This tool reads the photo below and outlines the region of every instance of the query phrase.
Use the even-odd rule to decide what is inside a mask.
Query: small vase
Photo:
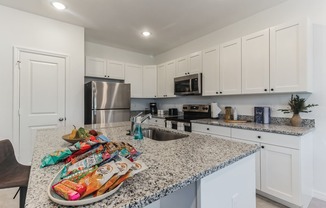
[[[293,114],[293,116],[290,120],[291,125],[296,127],[300,127],[302,122],[302,119],[299,114]]]

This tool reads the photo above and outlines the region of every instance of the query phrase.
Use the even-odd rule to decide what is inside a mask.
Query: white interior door
[[[55,128],[59,125],[65,125],[65,80],[66,62],[65,58],[48,55],[39,54],[27,52],[20,52],[20,87],[19,98],[20,102],[19,137],[20,162],[24,164],[30,164],[31,162],[36,130],[46,128]]]

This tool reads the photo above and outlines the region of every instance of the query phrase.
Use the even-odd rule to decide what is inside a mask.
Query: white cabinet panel
[[[269,92],[269,29],[261,31],[242,37],[242,93],[244,94],[265,93]]]
[[[182,57],[176,60],[176,64],[175,75],[176,77],[188,75],[189,72],[188,65],[189,58],[186,56],[184,57]]]
[[[142,76],[143,78],[142,71],[142,66],[138,65],[126,64],[125,73],[126,71],[125,78],[125,83],[130,83],[131,85],[131,97],[136,98],[141,98],[142,96]]]
[[[213,47],[215,48],[208,49],[203,51],[203,75],[202,73],[203,81],[203,95],[214,95],[218,94],[220,90],[219,87],[220,80],[219,67],[219,47]]]
[[[202,71],[202,52],[200,51],[198,52],[196,52],[189,55],[189,73],[192,74],[201,73]]]
[[[230,94],[241,94],[241,39],[237,39],[220,45],[220,93],[227,95]]]
[[[87,76],[96,77],[105,78],[106,76],[106,61],[107,60],[98,58],[90,57],[86,57],[86,70],[85,75]]]
[[[150,66],[143,66],[143,83],[143,97],[148,98],[153,98],[157,97],[157,70],[156,65],[152,65]]]
[[[106,74],[108,78],[113,79],[119,79],[124,80],[125,76],[125,72],[124,63],[116,61],[108,60],[107,61],[107,65]]]
[[[270,30],[270,77],[271,83],[270,85],[271,91],[278,92],[285,92],[312,91],[311,84],[312,86],[311,79],[311,47],[310,32],[309,25],[307,21],[285,24],[273,27]]]
[[[153,118],[149,120],[148,119],[148,124],[155,125],[156,126],[165,127],[165,119],[157,118]]]
[[[166,89],[165,85],[166,75],[165,71],[166,69],[166,65],[164,64],[157,66],[157,96],[160,97],[164,97],[166,94]]]
[[[166,77],[165,75],[166,81],[165,80],[166,87],[166,97],[175,97],[174,92],[174,84],[175,70],[175,61],[171,61],[166,64]]]
[[[216,135],[226,137],[231,137],[231,128],[227,127],[216,126],[212,125],[200,124],[196,123],[192,123],[192,131],[195,132],[199,132],[203,133]]]
[[[299,183],[299,151],[288,148],[279,147],[271,145],[262,145],[261,156],[261,190],[266,193],[287,201],[291,203],[298,203],[299,199],[299,194],[300,190]]]

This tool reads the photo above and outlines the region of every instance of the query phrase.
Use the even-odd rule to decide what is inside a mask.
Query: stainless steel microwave
[[[180,77],[174,78],[174,94],[177,95],[201,95],[202,93],[202,73],[198,73],[198,74],[189,75]]]

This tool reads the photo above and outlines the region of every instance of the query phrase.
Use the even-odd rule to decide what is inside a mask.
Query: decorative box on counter
[[[254,107],[254,120],[256,123],[265,124],[269,124],[271,119],[270,118],[271,112],[270,107]]]

